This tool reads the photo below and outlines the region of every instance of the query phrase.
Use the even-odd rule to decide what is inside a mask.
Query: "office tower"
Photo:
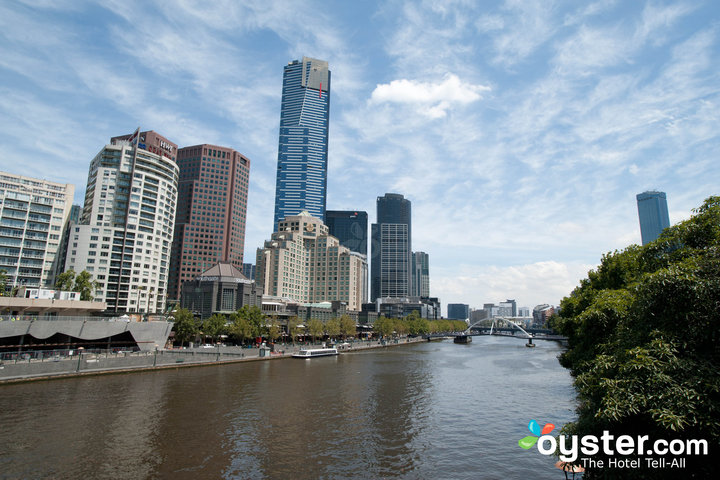
[[[639,219],[641,231],[642,244],[645,245],[657,239],[665,228],[670,227],[666,196],[665,192],[649,191],[636,195]]]
[[[250,280],[254,280],[256,275],[256,273],[255,275],[256,269],[255,264],[249,263],[243,263],[242,268],[242,274],[247,278]]]
[[[277,229],[280,220],[290,215],[297,215],[302,211],[308,211],[311,215],[324,221],[325,216],[328,161],[328,140],[331,74],[326,61],[303,57],[302,61],[292,61],[284,69],[279,139],[274,221],[273,228]]]
[[[368,228],[368,216],[366,211],[343,211],[327,210],[325,217],[325,224],[328,226],[330,235],[336,237],[342,245],[356,252],[367,256]]]
[[[134,134],[115,137],[91,161],[80,225],[73,226],[70,235],[65,270],[74,269],[77,273],[87,270],[98,283],[94,296],[95,300],[107,302],[108,312],[162,313],[165,309],[169,266],[175,216],[179,170],[176,162],[177,146],[154,131],[139,132],[139,128]]]
[[[430,297],[429,284],[429,254],[422,252],[412,252],[412,274],[413,296],[424,298]]]
[[[454,303],[452,304],[448,304],[448,319],[460,319],[462,320],[470,318],[470,312],[468,304],[462,304]]]
[[[168,288],[168,298],[179,299],[182,283],[191,280],[218,263],[229,263],[238,268],[242,268],[246,222],[250,160],[233,149],[215,145],[203,144],[178,149],[177,158],[180,173],[178,185],[178,206],[176,216]]]
[[[0,171],[0,251],[0,269],[6,272],[6,288],[11,289],[17,286],[40,287],[53,287],[61,256],[59,249],[62,239],[63,229],[69,217],[74,193],[74,185],[58,183]]]
[[[515,299],[509,299],[504,302],[499,302],[499,315],[503,316],[512,317],[517,317],[517,305]]]
[[[340,245],[338,239],[330,235],[327,226],[320,220],[303,211],[299,215],[289,216],[280,222],[278,231],[273,233],[270,240],[265,241],[264,247],[257,250],[256,265],[257,284],[261,287],[266,295],[289,298],[301,303],[312,303],[337,301],[344,302],[349,310],[360,311],[363,301],[364,280],[367,276],[367,264],[364,256]]]
[[[399,194],[388,193],[381,197],[377,197],[377,223],[372,224],[371,273],[371,301],[384,297],[410,297],[412,292],[411,227],[411,202]]]

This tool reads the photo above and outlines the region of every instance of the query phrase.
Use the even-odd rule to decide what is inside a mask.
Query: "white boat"
[[[337,348],[320,348],[316,349],[301,349],[298,353],[291,355],[295,358],[310,358],[322,356],[331,356],[339,354]]]

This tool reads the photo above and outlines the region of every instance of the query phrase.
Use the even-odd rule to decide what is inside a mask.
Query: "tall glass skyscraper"
[[[411,203],[400,194],[387,193],[384,197],[377,197],[377,223],[372,224],[371,295],[371,301],[384,297],[402,298],[412,296]]]
[[[329,233],[340,241],[340,244],[356,252],[367,256],[368,226],[368,214],[364,211],[345,211],[327,210],[325,223],[329,229]]]
[[[647,191],[636,195],[641,234],[642,244],[645,245],[657,239],[665,228],[670,227],[666,196],[665,192]]]
[[[328,67],[328,62],[307,57],[303,57],[302,61],[292,61],[284,69],[279,140],[274,219],[274,232],[282,218],[305,211],[317,218],[325,221],[328,154],[328,141],[331,73]]]

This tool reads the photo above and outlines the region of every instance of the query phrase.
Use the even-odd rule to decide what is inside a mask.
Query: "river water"
[[[537,348],[525,348],[523,339],[483,336],[464,346],[447,341],[406,345],[311,359],[287,359],[205,367],[69,379],[0,386],[0,428],[3,446],[0,450],[0,478],[217,479],[366,479],[389,478],[424,479],[562,479],[562,472],[554,468],[555,458],[518,447],[518,440],[530,434],[527,427],[530,419],[556,424],[556,430],[574,418],[575,395],[569,374],[556,361],[561,348],[554,342],[536,341]]]

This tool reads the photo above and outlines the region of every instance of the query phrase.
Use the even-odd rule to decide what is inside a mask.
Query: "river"
[[[554,468],[555,458],[518,447],[518,440],[530,434],[526,425],[532,419],[559,427],[574,419],[575,395],[570,375],[558,364],[559,344],[537,340],[535,348],[526,348],[523,339],[483,335],[466,346],[447,341],[398,346],[312,359],[291,359],[35,382],[0,386],[0,422],[4,447],[0,452],[0,478],[215,479],[365,479],[388,478],[427,479],[562,479],[562,472]]]

